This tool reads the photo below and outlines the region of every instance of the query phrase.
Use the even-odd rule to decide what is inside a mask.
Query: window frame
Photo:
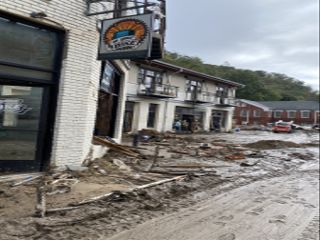
[[[260,118],[262,114],[261,110],[253,110],[253,117]],[[257,114],[258,113],[260,114]]]
[[[138,83],[141,84],[146,84],[146,81],[147,77],[151,79],[151,85],[162,85],[163,83],[164,73],[161,71],[159,71],[147,68],[141,67],[139,67],[138,74]]]
[[[297,116],[297,111],[293,110],[287,110],[287,118],[291,119],[295,119]],[[291,113],[294,113],[294,117],[290,116]]]
[[[276,118],[281,118],[283,111],[281,110],[275,110],[273,113],[273,117]],[[278,112],[280,116],[277,116],[277,114]]]
[[[244,118],[248,116],[248,111],[250,110],[242,109],[240,112],[240,117],[243,117]],[[243,115],[243,113],[244,113],[244,114]]]
[[[305,119],[309,119],[311,115],[311,111],[309,110],[301,110],[300,113],[300,117]],[[308,116],[307,117],[303,116],[304,113],[308,113]]]

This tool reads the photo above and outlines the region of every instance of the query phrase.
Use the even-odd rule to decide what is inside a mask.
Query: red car
[[[280,123],[276,123],[276,124],[272,129],[273,132],[276,133],[280,132],[287,133],[291,133],[292,131],[292,127],[290,123],[282,122],[278,122]]]

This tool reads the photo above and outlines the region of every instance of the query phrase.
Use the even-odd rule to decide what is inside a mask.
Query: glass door
[[[36,171],[43,170],[49,166],[50,160],[56,106],[58,93],[64,38],[64,30],[54,28],[4,13],[0,11],[0,115],[0,172],[17,171]]]
[[[43,88],[38,87],[14,86],[10,85],[0,85],[0,160],[6,160],[10,161],[19,160],[25,160],[32,161],[36,160],[37,144],[39,129],[39,122],[41,115],[41,111]]]

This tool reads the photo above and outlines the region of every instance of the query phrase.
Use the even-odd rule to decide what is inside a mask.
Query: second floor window
[[[186,86],[187,92],[201,92],[202,88],[202,83],[199,81],[191,80],[187,80],[186,82]]]
[[[217,97],[228,97],[228,88],[223,86],[218,86],[216,90],[216,93]]]
[[[151,88],[159,84],[161,85],[163,82],[163,73],[152,70],[141,68],[139,69],[138,78],[138,83],[143,84],[148,88]]]

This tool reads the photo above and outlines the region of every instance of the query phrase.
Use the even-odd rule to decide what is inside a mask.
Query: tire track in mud
[[[300,237],[296,240],[318,240],[320,239],[319,230],[320,222],[319,220],[320,216],[318,215],[316,215],[302,233]]]

